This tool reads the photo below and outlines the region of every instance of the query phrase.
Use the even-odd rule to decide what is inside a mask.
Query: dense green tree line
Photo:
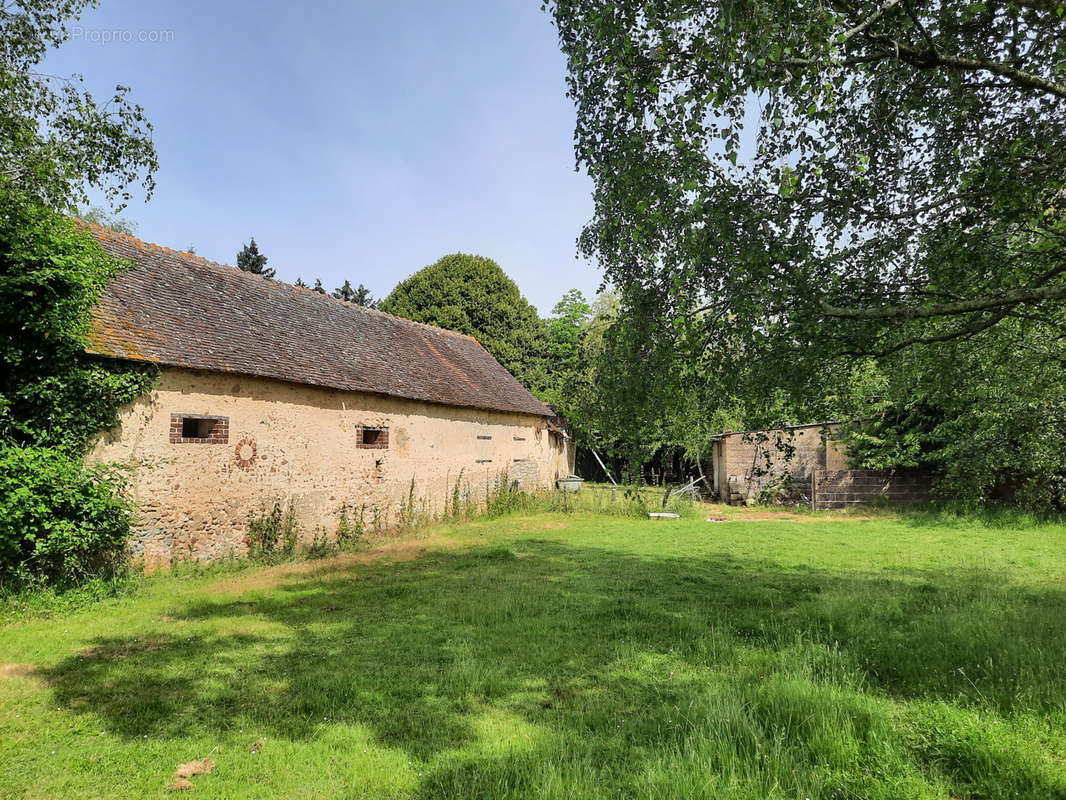
[[[88,4],[81,0],[23,0],[0,5],[0,308],[0,509],[0,585],[43,579],[58,581],[76,580],[120,565],[132,512],[122,493],[122,478],[107,467],[87,467],[83,459],[96,433],[114,423],[117,407],[143,393],[154,381],[150,371],[88,358],[84,353],[88,315],[105,283],[122,265],[104,255],[91,236],[68,216],[77,204],[85,203],[91,186],[119,207],[130,197],[130,186],[140,181],[150,194],[156,162],[150,128],[140,108],[128,101],[126,88],[118,87],[109,102],[99,105],[76,79],[66,80],[43,73],[37,67],[47,50],[68,38],[67,26]]]
[[[990,2],[962,0],[732,2],[556,0],[548,4],[569,68],[569,92],[577,107],[575,155],[594,181],[595,215],[581,237],[581,248],[619,289],[626,326],[619,328],[619,385],[641,406],[640,419],[675,417],[659,396],[700,398],[705,411],[734,407],[749,426],[844,415],[868,420],[854,440],[856,459],[886,465],[925,461],[942,470],[944,494],[977,502],[1004,493],[1042,507],[1065,504],[1066,449],[1063,444],[1066,366],[1066,7],[1062,0]],[[646,363],[673,389],[646,386]]]

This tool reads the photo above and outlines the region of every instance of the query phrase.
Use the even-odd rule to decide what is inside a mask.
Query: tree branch
[[[900,0],[889,0],[884,5],[874,11],[866,20],[847,31],[838,42],[842,44],[865,30],[876,21],[900,2]]]
[[[913,9],[910,0],[906,0],[904,4],[905,9],[908,15],[925,40],[931,50],[935,51],[936,47],[935,43],[931,35],[926,28],[922,24],[919,18]]]
[[[942,343],[958,339],[968,339],[998,323],[1007,314],[992,314],[986,318],[976,320],[956,330],[935,336],[917,337],[912,337],[883,350],[855,350],[845,352],[841,355],[857,357],[871,357],[882,358],[915,345]]]
[[[894,58],[922,69],[944,66],[962,71],[983,71],[1007,79],[1011,84],[1039,90],[1066,99],[1066,85],[996,61],[983,60],[942,53],[934,48],[922,49],[885,36],[869,36],[868,40],[887,45],[886,49],[864,55],[848,57],[832,63],[836,66],[851,66]],[[865,31],[868,26],[897,3],[888,3],[873,14],[863,23],[844,33],[842,41],[846,41],[857,33]],[[809,67],[827,63],[821,59],[787,58],[779,62],[785,67]]]
[[[821,309],[826,315],[834,318],[864,320],[915,319],[958,315],[1018,305],[1045,301],[1066,299],[1066,284],[1055,284],[1050,286],[1030,287],[989,297],[978,298],[952,303],[922,306],[901,306],[877,308],[851,309],[832,305],[824,301],[819,302]]]
[[[1033,74],[995,61],[982,60],[941,53],[935,50],[923,50],[891,39],[891,44],[900,59],[920,68],[929,68],[941,65],[960,70],[984,71],[1007,79],[1014,84],[1040,90],[1066,99],[1066,85]],[[875,37],[880,41],[886,41],[885,37]]]

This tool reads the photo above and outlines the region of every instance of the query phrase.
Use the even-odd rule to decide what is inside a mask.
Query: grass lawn
[[[727,522],[706,522],[703,514],[659,522],[583,513],[530,515],[437,528],[374,542],[371,550],[313,563],[148,577],[135,594],[44,617],[0,606],[0,798],[164,797],[177,765],[210,756],[214,770],[192,778],[189,796],[227,798],[842,798],[1066,798],[1066,528],[1051,525],[1021,529],[883,516],[867,519],[732,513]]]

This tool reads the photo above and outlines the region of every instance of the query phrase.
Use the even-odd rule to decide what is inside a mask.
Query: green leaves
[[[60,45],[68,36],[67,26],[89,4],[88,0],[22,0],[0,6],[0,306],[5,311],[0,317],[0,579],[72,581],[116,566],[121,560],[133,510],[121,495],[122,479],[105,468],[86,468],[83,459],[97,433],[117,420],[117,408],[146,392],[155,380],[150,369],[93,361],[84,355],[90,311],[107,281],[122,266],[105,255],[90,234],[64,215],[86,199],[89,186],[102,191],[111,203],[120,207],[130,198],[129,186],[139,180],[150,196],[157,162],[149,124],[141,108],[128,100],[126,87],[120,86],[102,106],[83,87],[79,75],[67,80],[46,74],[37,67],[49,48]]]
[[[72,453],[84,453],[94,435],[115,422],[115,408],[142,394],[153,381],[151,369],[90,361],[84,354],[89,313],[106,282],[122,266],[104,254],[88,232],[80,229],[70,220],[35,204],[22,203],[0,190],[5,225],[0,226],[0,305],[7,310],[0,320],[0,408],[0,440],[59,447]]]
[[[273,278],[275,274],[275,269],[266,267],[268,260],[266,255],[260,252],[253,235],[248,244],[243,245],[241,250],[236,255],[236,266],[243,271],[260,275],[266,278]]]
[[[80,458],[52,448],[26,447],[0,444],[0,582],[27,582],[36,578],[58,583],[68,583],[121,568],[124,547],[130,531],[131,505],[121,495],[122,477],[104,467],[86,467]]]
[[[795,194],[799,185],[799,177],[796,171],[792,168],[787,166],[782,168],[781,173],[781,179],[780,192],[782,197],[789,198]]]
[[[90,0],[23,0],[15,5],[5,5],[0,13],[0,159],[5,167],[0,172],[0,189],[10,190],[55,209],[66,210],[86,201],[89,186],[103,192],[109,202],[121,208],[130,198],[130,185],[140,182],[149,197],[154,189],[154,173],[158,165],[151,128],[142,108],[128,99],[129,89],[118,85],[111,97],[100,103],[84,88],[81,76],[51,76],[38,67],[50,48],[60,46],[69,36],[68,26],[91,4]]]
[[[107,280],[122,266],[105,255],[90,234],[67,218],[0,190],[0,307],[5,308],[0,323],[0,579],[41,577],[58,581],[71,581],[117,564],[130,526],[130,506],[121,496],[122,478],[105,469],[84,467],[83,458],[100,431],[117,423],[117,409],[148,391],[156,379],[152,368],[93,360],[84,354],[89,313]]]
[[[445,256],[401,282],[379,306],[380,310],[412,320],[438,326],[472,336],[535,394],[544,390],[547,380],[547,367],[545,359],[545,329],[535,309],[521,294],[517,286],[494,261],[480,256],[458,253]]]
[[[861,415],[864,403],[848,401],[855,365],[872,356],[886,381],[885,400],[907,409],[920,397],[997,457],[1011,463],[1021,484],[1035,478],[1005,444],[1017,427],[1002,415],[969,413],[981,426],[966,428],[964,407],[950,400],[961,382],[983,380],[971,402],[1021,409],[1031,397],[1041,425],[1058,430],[1065,380],[1066,219],[1062,200],[1066,187],[1066,19],[1031,7],[948,0],[925,6],[872,2],[829,8],[813,1],[747,5],[666,0],[649,13],[638,3],[616,3],[593,24],[594,0],[549,3],[569,65],[569,88],[577,109],[576,152],[594,182],[595,215],[580,239],[582,254],[600,264],[623,298],[612,390],[625,395],[649,439],[658,437],[683,397],[699,397],[706,413],[743,407],[750,424],[763,424],[785,409],[803,421],[821,418],[843,404]],[[965,475],[987,492],[986,469],[961,445],[935,445]],[[1066,474],[1066,457],[1038,459],[1048,474]],[[914,429],[882,443],[912,453]],[[983,360],[992,353],[1012,367],[986,373]],[[1041,289],[1037,299],[1012,300],[1029,289]]]

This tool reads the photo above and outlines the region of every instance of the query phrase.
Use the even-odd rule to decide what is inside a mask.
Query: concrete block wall
[[[814,504],[817,509],[839,509],[883,499],[893,503],[913,503],[927,501],[931,495],[932,475],[926,472],[914,470],[875,471],[871,470],[823,470],[815,470]]]

